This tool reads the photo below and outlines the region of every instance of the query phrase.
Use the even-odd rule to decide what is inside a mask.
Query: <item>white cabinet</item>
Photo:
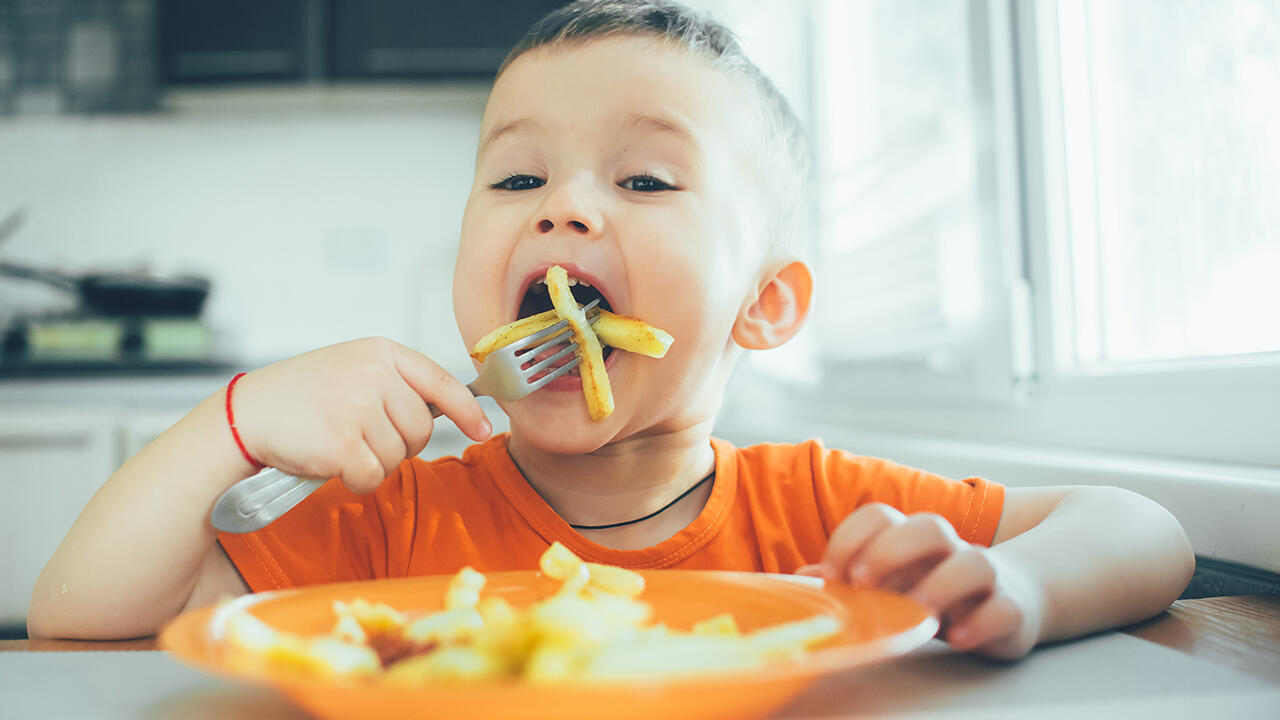
[[[0,625],[8,626],[24,624],[30,594],[38,574],[91,496],[117,465],[117,433],[114,425],[101,415],[81,413],[51,413],[31,408],[19,414],[6,407],[0,422],[0,549]]]
[[[190,376],[137,378],[10,381],[0,383],[0,630],[8,631],[23,625],[36,578],[90,498],[120,464],[227,380],[222,375],[215,377]]]

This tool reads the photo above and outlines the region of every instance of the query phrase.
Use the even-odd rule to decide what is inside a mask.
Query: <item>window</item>
[[[1058,361],[1062,366],[1101,370],[1147,361],[1172,361],[1280,351],[1280,197],[1280,46],[1280,7],[1268,0],[1236,0],[1224,3],[1198,0],[1086,0],[1056,5],[1069,236],[1061,249],[1065,293],[1053,319],[1062,329]]]
[[[967,1],[879,0],[823,4],[816,80],[820,102],[815,144],[819,149],[816,186],[821,228],[818,317],[826,357],[835,363],[890,357],[951,362],[959,358],[991,300],[982,293],[989,267],[983,263],[984,204],[982,167],[981,102],[974,89]]]
[[[811,3],[813,128],[819,159],[816,201],[820,243],[815,342],[821,350],[823,381],[791,412],[864,432],[1280,466],[1280,449],[1273,437],[1280,397],[1280,191],[1280,12],[1268,0],[1167,0],[1024,2],[1013,0],[829,0]]]
[[[877,395],[892,401],[902,396],[1004,403],[1012,401],[1015,388],[1030,371],[1030,342],[1023,319],[1027,305],[1019,244],[1013,95],[993,81],[1008,68],[1007,46],[994,53],[988,41],[992,19],[985,4],[964,0],[829,0],[814,7],[814,77],[817,210],[820,238],[815,319],[829,384],[838,386],[841,396]]]

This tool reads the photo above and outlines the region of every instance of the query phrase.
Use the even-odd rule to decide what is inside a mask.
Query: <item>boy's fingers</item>
[[[852,513],[838,526],[829,539],[822,563],[824,579],[830,580],[847,580],[850,561],[856,556],[871,539],[887,529],[905,520],[905,516],[895,509],[883,504],[875,503],[860,507]]]
[[[792,574],[809,577],[822,577],[822,565],[818,564],[811,564],[800,567]]]
[[[995,585],[995,569],[982,551],[975,548],[965,548],[954,553],[940,563],[911,590],[910,595],[939,614],[947,614],[952,622],[963,620],[961,614],[954,612],[961,608],[966,600],[978,596],[990,595]]]
[[[982,603],[963,620],[952,625],[947,633],[946,640],[958,651],[968,651],[987,646],[992,646],[992,657],[1015,657],[1021,653],[1009,654],[1001,652],[996,646],[1015,635],[1021,627],[1023,619],[1021,608],[1005,593],[996,593]]]
[[[351,444],[343,459],[341,477],[343,483],[354,492],[361,494],[365,494],[374,491],[385,477],[383,467],[381,462],[375,453],[364,441],[360,440]]]
[[[380,480],[391,474],[408,455],[408,448],[399,431],[383,411],[374,419],[365,423],[363,431],[365,443],[374,454],[379,462],[382,473]]]
[[[942,560],[944,556],[936,554],[927,554],[904,566],[893,569],[875,581],[875,585],[882,589],[898,593],[905,593],[912,589],[930,573]],[[863,579],[858,582],[867,582]]]
[[[920,513],[912,516],[872,538],[849,569],[849,580],[854,583],[876,585],[894,572],[915,566],[917,570],[917,576],[924,576],[933,564],[955,551],[963,544],[956,535],[954,530],[946,520],[934,514]]]
[[[488,439],[492,428],[480,405],[470,391],[463,383],[425,356],[402,346],[395,359],[396,369],[404,379],[423,399],[436,405],[470,438],[477,441]]]
[[[385,413],[397,430],[406,447],[406,457],[418,455],[426,446],[433,430],[434,421],[427,406],[427,402],[406,386],[392,391],[384,402]]]

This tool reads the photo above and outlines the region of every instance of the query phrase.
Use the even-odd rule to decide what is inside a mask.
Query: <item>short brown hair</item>
[[[547,14],[532,26],[509,53],[498,71],[499,76],[519,56],[541,47],[582,44],[594,39],[623,35],[651,35],[665,39],[707,59],[713,66],[739,78],[754,92],[768,151],[761,156],[762,195],[770,209],[768,238],[769,249],[778,255],[799,251],[807,218],[810,153],[807,137],[792,108],[766,75],[746,56],[732,31],[716,20],[669,0],[578,0]]]

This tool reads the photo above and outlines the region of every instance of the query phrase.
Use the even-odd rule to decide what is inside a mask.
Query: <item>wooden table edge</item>
[[[1251,595],[1247,596],[1226,596],[1175,601],[1169,608],[1149,620],[1121,629],[1126,634],[1176,650],[1223,667],[1280,685],[1280,595]]]

